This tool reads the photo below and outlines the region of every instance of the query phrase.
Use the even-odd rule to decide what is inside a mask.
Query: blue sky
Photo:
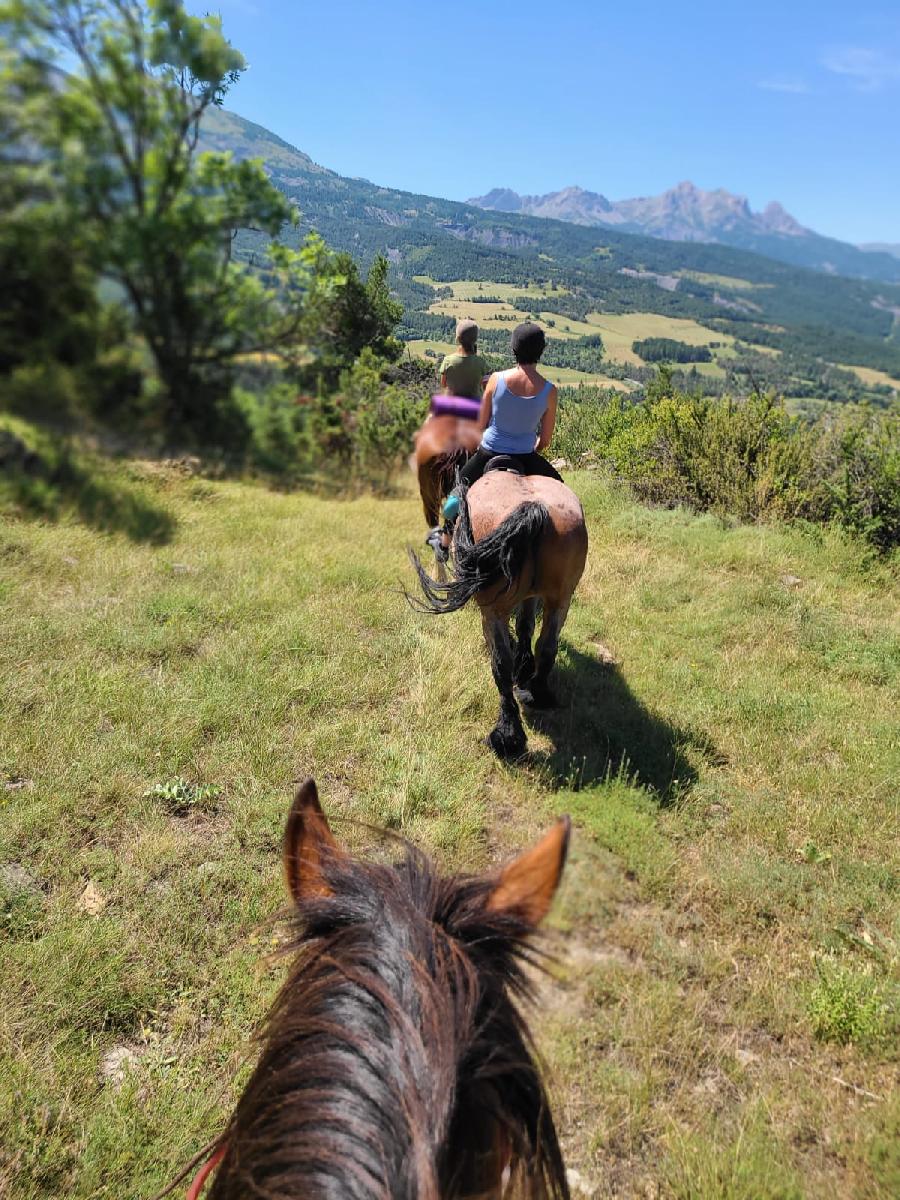
[[[461,200],[500,185],[535,194],[576,183],[614,199],[656,193],[684,179],[745,194],[755,209],[776,198],[802,222],[820,232],[852,241],[900,241],[900,0],[817,1],[651,0],[484,0],[470,4],[407,0],[319,0],[218,0],[218,4],[188,2],[194,12],[220,10],[227,34],[251,65],[229,98],[229,107],[272,130],[334,171],[413,191]]]

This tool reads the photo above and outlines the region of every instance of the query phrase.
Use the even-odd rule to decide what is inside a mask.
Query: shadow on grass
[[[585,654],[563,640],[552,684],[557,695],[558,707],[550,710],[526,710],[529,723],[552,741],[553,751],[530,753],[529,762],[549,773],[554,786],[575,790],[618,777],[650,790],[660,805],[667,806],[686,794],[697,780],[699,774],[685,752],[689,749],[713,762],[719,760],[714,746],[704,737],[672,725],[648,710],[634,695],[618,667]]]
[[[0,497],[18,510],[22,516],[46,520],[58,520],[65,515],[73,514],[84,523],[100,531],[121,533],[135,542],[163,545],[171,540],[177,525],[175,517],[127,482],[89,471],[63,451],[48,457],[23,447],[23,452],[7,454],[0,463]]]

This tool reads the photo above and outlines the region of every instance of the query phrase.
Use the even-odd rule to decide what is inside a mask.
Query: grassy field
[[[725,290],[736,291],[757,290],[770,287],[774,285],[754,283],[738,277],[687,270],[682,270],[677,272],[680,277],[691,279],[712,286],[720,287]]]
[[[842,369],[854,373],[864,384],[873,385],[884,385],[900,391],[900,380],[884,372],[872,368],[842,364],[836,364]]]
[[[548,295],[548,285],[544,284],[517,285],[501,283],[488,280],[484,281],[463,280],[459,281],[437,281],[425,275],[417,275],[413,277],[417,282],[424,283],[437,288],[451,288],[453,300],[470,300],[474,297],[485,296],[492,296],[509,303]],[[557,284],[552,290],[561,295],[568,295],[568,289]]]
[[[424,535],[418,501],[404,478],[391,498],[278,493],[252,483],[192,477],[181,464],[123,463],[58,495],[1,484],[7,519],[0,528],[3,701],[0,734],[0,1194],[19,1200],[60,1196],[144,1200],[220,1128],[253,1059],[252,1035],[279,980],[280,835],[293,779],[315,773],[329,813],[398,829],[428,848],[448,867],[475,870],[497,863],[564,810],[575,817],[574,852],[550,938],[560,960],[533,1020],[548,1064],[576,1194],[694,1200],[896,1196],[900,1190],[900,1118],[896,1050],[900,629],[896,585],[853,544],[832,535],[726,525],[712,518],[642,508],[592,472],[571,475],[587,511],[592,546],[559,656],[560,708],[530,725],[530,754],[520,765],[500,765],[480,743],[497,704],[474,611],[430,620],[408,609],[399,590],[411,581],[404,548]],[[359,848],[373,835],[339,819],[342,836]]]
[[[730,335],[713,331],[690,319],[669,317],[661,314],[636,312],[624,314],[590,313],[587,318],[586,328],[594,332],[600,332],[603,338],[605,355],[613,361],[641,365],[643,361],[632,349],[633,342],[644,338],[659,337],[674,339],[693,346],[705,346],[717,341],[727,353],[731,352],[736,340]],[[720,352],[714,349],[714,355]]]

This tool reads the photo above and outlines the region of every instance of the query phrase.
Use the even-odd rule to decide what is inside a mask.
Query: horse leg
[[[555,695],[549,685],[549,677],[554,665],[558,650],[560,632],[566,620],[571,597],[569,595],[563,603],[549,604],[545,601],[541,630],[535,649],[535,671],[527,689],[528,695],[522,695],[523,701],[535,707],[542,708],[554,707],[556,703]]]
[[[486,609],[482,613],[483,633],[489,650],[493,677],[500,695],[500,707],[497,722],[487,739],[488,743],[500,758],[518,758],[523,754],[526,746],[526,737],[514,691],[514,661],[509,629],[509,615]]]
[[[537,598],[529,598],[522,603],[517,611],[515,632],[516,642],[514,664],[514,675],[515,683],[520,686],[526,685],[535,672],[535,661],[532,649],[532,642],[535,626],[538,602]]]
[[[438,523],[440,515],[440,500],[439,485],[436,479],[434,466],[431,460],[418,464],[417,473],[420,493],[425,519],[429,529],[434,528]]]

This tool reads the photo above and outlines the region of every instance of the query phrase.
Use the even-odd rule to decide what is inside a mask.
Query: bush
[[[863,536],[882,553],[900,545],[900,414],[858,408],[854,413],[822,417],[812,424],[789,414],[776,396],[753,394],[744,400],[689,395],[672,387],[671,373],[663,368],[639,403],[614,393],[584,392],[578,401],[561,405],[554,450],[574,462],[594,457],[630,484],[638,498],[668,506],[683,504],[698,510],[732,514],[743,520],[774,518],[835,522]]]
[[[249,433],[246,454],[248,464],[253,468],[278,477],[287,483],[294,481],[310,468],[313,446],[308,409],[303,403],[304,398],[298,396],[296,387],[282,380],[259,392],[235,388],[235,401],[246,422]]]
[[[416,390],[385,381],[385,364],[367,347],[353,366],[342,374],[339,406],[349,443],[351,464],[356,477],[380,489],[387,488],[393,473],[410,450],[414,433],[424,418],[428,403]]]

